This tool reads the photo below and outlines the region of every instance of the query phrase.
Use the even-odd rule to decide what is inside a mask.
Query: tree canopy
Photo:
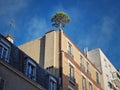
[[[66,24],[70,22],[70,18],[69,17],[66,13],[62,12],[58,12],[54,15],[53,15],[51,19],[52,25],[53,26],[60,29],[64,27],[65,27]]]

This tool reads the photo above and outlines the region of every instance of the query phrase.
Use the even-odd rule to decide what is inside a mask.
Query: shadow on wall
[[[78,87],[78,83],[75,82],[77,81],[73,78],[70,78],[69,76],[62,73],[62,79],[59,78],[56,75],[56,79],[57,78],[59,79],[59,86],[62,86],[62,90],[70,90],[68,89],[73,90],[79,90]],[[52,72],[54,76],[55,75],[59,73],[59,69],[58,68],[54,68],[53,66],[46,68],[48,72],[52,74]]]
[[[40,43],[40,52],[39,63],[43,68],[44,66],[44,61],[45,49],[45,36],[41,38]]]

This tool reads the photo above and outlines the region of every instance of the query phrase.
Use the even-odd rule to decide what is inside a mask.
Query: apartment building
[[[38,64],[30,57],[13,44],[13,40],[11,36],[12,35],[7,35],[7,37],[6,38],[0,34],[0,90],[59,90],[58,84],[58,80],[54,76],[49,73]]]
[[[48,32],[42,37],[26,43],[22,45],[19,46],[19,48],[25,52],[31,57],[40,65],[46,69],[52,74],[59,79],[60,87],[61,85],[61,90],[103,90],[104,85],[103,82],[102,74],[84,55],[76,46],[65,34],[63,31],[63,30],[52,30]]]
[[[87,52],[87,56],[92,63],[97,67],[95,68],[98,68],[101,73],[102,71],[103,76],[104,86],[104,90],[120,90],[120,74],[117,70],[112,64],[110,61],[105,55],[102,51],[102,50],[98,48],[99,49],[95,49]]]

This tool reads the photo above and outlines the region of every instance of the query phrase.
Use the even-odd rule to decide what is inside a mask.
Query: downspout
[[[62,30],[60,28],[59,33],[59,71],[60,83],[61,89],[59,90],[62,90],[63,86],[62,88],[63,85],[62,84],[62,71],[63,73],[62,68],[62,47],[61,49],[62,43]]]

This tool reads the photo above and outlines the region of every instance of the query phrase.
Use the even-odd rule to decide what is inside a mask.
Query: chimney
[[[88,47],[84,48],[84,54],[87,58],[88,48]]]
[[[12,43],[14,43],[14,39],[13,38],[10,34],[8,34],[4,37],[7,39]]]

